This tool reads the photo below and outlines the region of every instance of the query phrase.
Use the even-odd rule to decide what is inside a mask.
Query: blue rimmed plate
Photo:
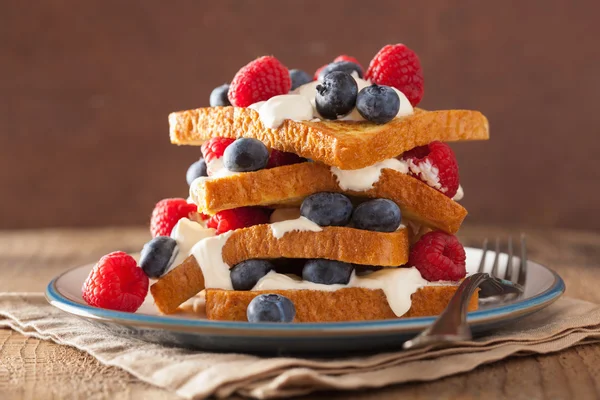
[[[81,297],[81,286],[93,265],[87,265],[72,269],[54,278],[47,287],[46,296],[49,302],[57,308],[85,319],[115,334],[137,336],[143,339],[164,344],[198,348],[215,351],[291,354],[304,354],[321,355],[365,351],[369,352],[399,348],[403,342],[411,338],[433,322],[434,317],[411,318],[375,321],[332,323],[252,324],[244,322],[213,321],[183,313],[172,316],[161,316],[152,303],[150,295],[135,314],[95,308],[86,304]],[[545,266],[529,261],[527,282],[524,297],[516,301],[499,305],[483,306],[477,311],[470,313],[468,319],[474,333],[478,334],[540,310],[558,299],[564,293],[565,285],[559,275]],[[467,270],[472,273],[477,269],[481,254],[481,249],[467,248]],[[487,261],[490,270],[493,259],[493,254],[488,254]],[[504,265],[507,255],[500,253],[500,265]]]

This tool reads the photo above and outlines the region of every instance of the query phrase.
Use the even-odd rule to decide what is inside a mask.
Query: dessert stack
[[[210,94],[210,107],[172,113],[169,117],[171,143],[201,147],[202,158],[191,165],[187,173],[190,195],[188,199],[166,199],[158,203],[152,214],[151,229],[154,238],[144,246],[139,264],[146,278],[155,280],[149,289],[160,312],[170,315],[201,295],[202,312],[210,319],[258,322],[314,322],[367,320],[434,315],[442,311],[466,274],[464,249],[455,236],[468,212],[457,202],[463,197],[455,155],[445,142],[489,139],[488,121],[480,112],[467,110],[426,111],[416,107],[423,96],[423,76],[418,56],[404,44],[387,45],[374,56],[366,72],[356,59],[343,55],[317,70],[313,77],[301,70],[289,70],[273,56],[260,57],[241,68],[230,83],[218,87]],[[88,296],[98,278],[89,277],[84,286],[84,298],[93,305],[104,306],[93,296]],[[477,296],[471,299],[470,309],[477,308]],[[101,260],[95,269],[108,262]]]

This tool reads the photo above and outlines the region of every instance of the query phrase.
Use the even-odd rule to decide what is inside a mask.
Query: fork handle
[[[489,278],[489,273],[476,273],[463,280],[448,304],[446,308],[438,318],[427,330],[429,335],[451,335],[453,336],[458,334],[465,335],[471,338],[470,329],[466,323],[467,309],[470,299],[481,283]]]

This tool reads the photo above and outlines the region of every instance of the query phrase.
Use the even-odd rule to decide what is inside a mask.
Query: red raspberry
[[[94,267],[82,286],[82,298],[90,305],[101,308],[129,312],[135,312],[142,304],[147,294],[149,285],[149,279],[137,264],[134,258],[123,252],[117,251],[102,257]]]
[[[424,82],[422,70],[418,56],[410,49],[402,44],[396,44],[394,45],[386,45],[379,51],[371,61],[368,69],[366,73],[365,78],[377,84],[390,86],[394,87],[404,93],[414,107],[422,100],[424,92]]]
[[[313,80],[317,81],[322,70],[328,66],[330,64],[326,64],[317,69],[315,73],[314,72]]]
[[[265,209],[258,207],[241,207],[239,208],[231,209],[222,211],[209,218],[207,222],[207,227],[216,229],[218,235],[229,231],[249,227],[254,225],[265,224],[269,222],[269,214]]]
[[[196,219],[197,215],[197,205],[189,203],[183,198],[170,198],[168,199],[164,199],[157,203],[152,213],[150,225],[150,230],[153,237],[162,236],[170,236],[171,232],[173,228],[181,218],[185,218]]]
[[[226,138],[222,137],[213,137],[207,141],[202,144],[201,149],[204,159],[207,164],[211,162],[212,160],[217,159],[223,156],[225,150],[229,145],[235,141],[235,139]]]
[[[228,92],[228,97],[232,105],[239,107],[246,107],[254,103],[261,101],[265,101],[277,95],[287,94],[290,90],[291,86],[291,81],[288,69],[273,56],[263,56],[251,62],[239,70],[234,77]]]
[[[352,62],[356,64],[364,71],[364,69],[362,66],[355,57],[350,56],[346,55],[340,55],[333,60],[333,62],[345,61]]]
[[[466,269],[465,265],[466,255],[463,247],[456,237],[440,231],[433,231],[423,235],[419,241],[412,247],[409,257],[408,266],[413,266],[417,268],[424,279],[431,282],[436,281],[457,281],[465,277],[466,273]]]
[[[290,165],[300,163],[307,160],[293,153],[288,152],[284,152],[276,150],[272,150],[269,158],[268,163],[266,168],[272,168],[286,165]]]
[[[410,173],[451,198],[455,196],[459,186],[459,176],[458,165],[454,154],[451,148],[446,143],[435,141],[428,145],[420,146],[406,152],[402,156],[403,159],[409,162]],[[435,186],[426,180],[424,175],[421,171],[430,169],[433,167],[437,168],[439,183]]]

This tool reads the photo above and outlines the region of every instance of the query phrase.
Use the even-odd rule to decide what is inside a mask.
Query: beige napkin
[[[482,364],[493,362],[514,355],[542,354],[559,351],[574,345],[600,341],[600,306],[571,298],[562,298],[547,309],[503,327],[493,334],[475,341],[463,343],[460,347],[431,351],[419,350],[387,353],[338,359],[266,358],[251,355],[210,353],[167,347],[144,342],[134,337],[128,338],[107,335],[105,331],[83,320],[63,312],[47,304],[42,294],[36,293],[0,293],[0,327],[9,327],[26,335],[75,347],[94,356],[102,363],[124,369],[143,381],[166,389],[186,398],[202,399],[212,395],[223,398],[234,393],[264,399],[304,394],[317,390],[347,390],[382,387],[387,385],[415,381],[428,381],[471,370]]]

